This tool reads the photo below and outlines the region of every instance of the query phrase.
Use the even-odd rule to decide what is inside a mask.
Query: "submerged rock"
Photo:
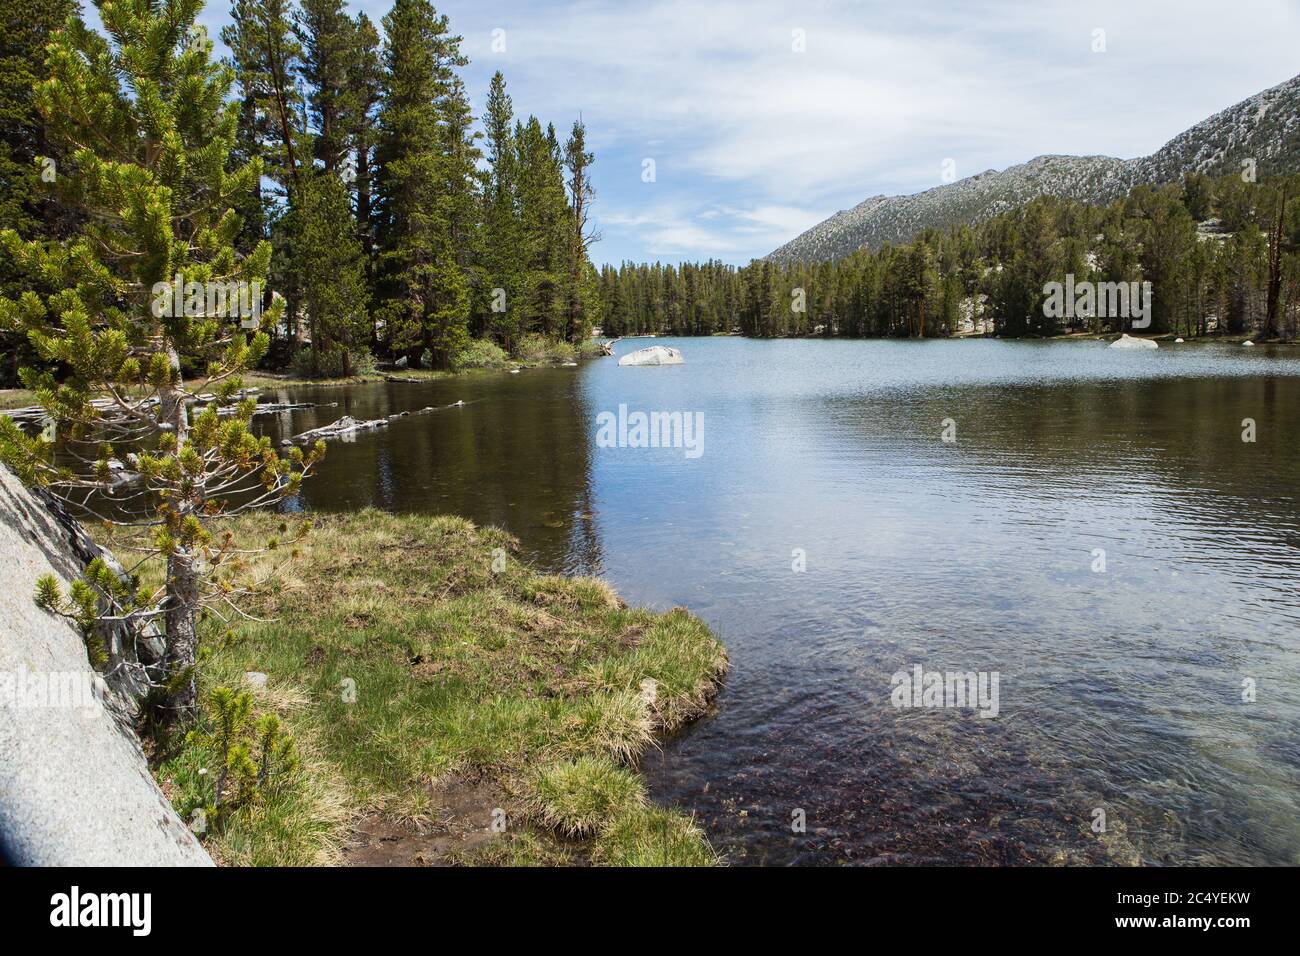
[[[621,357],[618,362],[619,366],[653,366],[682,364],[684,360],[682,353],[676,349],[659,345],[655,345],[635,351]]]
[[[1155,340],[1136,338],[1124,333],[1121,338],[1110,344],[1109,348],[1134,349],[1155,349],[1159,347]]]

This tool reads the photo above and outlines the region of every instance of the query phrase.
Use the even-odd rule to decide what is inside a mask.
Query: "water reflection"
[[[448,381],[294,393],[340,406],[293,414],[293,432],[349,414],[367,418],[465,399],[466,407],[402,419],[349,445],[337,444],[303,495],[307,506],[458,513],[512,530],[544,568],[606,574],[630,602],[690,606],[720,632],[734,664],[716,714],[646,758],[655,797],[696,812],[717,844],[736,862],[1146,862],[1300,863],[1300,658],[1294,641],[1300,619],[1300,362],[1288,350],[1193,346],[1122,354],[1093,343],[895,342],[761,342],[709,339],[671,341],[688,356],[684,366],[621,370],[613,362]],[[991,721],[966,712],[894,710],[889,701],[891,673],[920,662],[928,669],[1001,672],[1001,715]],[[619,407],[704,413],[706,454],[694,461],[671,449],[594,448],[595,415]],[[943,419],[954,420],[957,442],[939,441]],[[1254,419],[1258,440],[1242,442],[1243,419]],[[804,810],[808,832],[792,832],[793,811]],[[1257,701],[1241,700],[1245,679],[1256,681]],[[792,571],[795,548],[805,553],[807,571]]]
[[[369,506],[395,511],[460,514],[480,523],[502,526],[520,536],[529,556],[544,567],[569,572],[591,572],[600,567],[600,545],[593,525],[587,423],[590,417],[572,369],[541,369],[513,375],[470,376],[447,381],[301,389],[294,392],[295,400],[319,403],[319,407],[295,412],[288,425],[281,419],[254,419],[275,440],[332,422],[343,415],[366,420],[432,407],[438,410],[397,419],[384,429],[360,434],[351,442],[332,442],[317,477],[305,483],[301,499],[293,506],[321,510],[346,510]],[[465,401],[463,408],[445,408],[457,401]]]

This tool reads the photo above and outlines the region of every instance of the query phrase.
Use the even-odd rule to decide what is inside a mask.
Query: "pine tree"
[[[290,353],[297,348],[300,289],[296,288],[293,264],[293,232],[286,229],[288,211],[303,177],[311,172],[312,148],[306,120],[307,109],[296,79],[302,67],[303,51],[293,31],[293,17],[288,0],[233,0],[230,25],[222,29],[221,37],[234,53],[232,64],[244,103],[241,115],[240,153],[261,156],[264,173],[274,186],[264,192],[260,177],[250,188],[262,220],[257,231],[271,235],[277,254],[272,266],[272,276],[286,300],[286,331]],[[247,196],[235,201],[239,209],[247,208]],[[276,335],[278,326],[269,330]]]
[[[513,349],[522,333],[522,297],[523,281],[520,257],[521,228],[516,190],[517,162],[512,127],[514,120],[511,98],[506,91],[503,75],[498,71],[492,78],[483,121],[487,151],[488,169],[483,192],[483,291],[477,304],[483,331],[491,335],[507,349]]]
[[[1180,200],[1176,186],[1155,192],[1144,192],[1140,209],[1140,261],[1143,279],[1152,281],[1152,312],[1150,332],[1166,332],[1174,328],[1177,316],[1187,295],[1188,278],[1187,271],[1193,248],[1197,244],[1195,222]]]
[[[568,183],[570,202],[570,238],[568,254],[569,283],[566,322],[566,336],[570,342],[578,343],[587,337],[594,322],[590,312],[593,306],[588,251],[589,245],[600,238],[589,228],[590,208],[595,195],[591,183],[590,168],[594,160],[594,154],[586,149],[586,132],[584,124],[579,119],[574,124],[565,149],[565,165],[570,177]]]
[[[57,173],[59,156],[55,154],[33,100],[35,86],[45,75],[45,47],[51,36],[78,9],[74,0],[0,0],[0,220],[25,238],[54,234],[53,219],[59,214],[49,201],[50,191],[43,185]]]
[[[268,236],[267,216],[261,178],[259,177],[246,195],[236,199],[234,207],[242,222],[242,229],[234,244],[241,255],[248,255]],[[246,92],[241,98],[235,145],[228,164],[231,168],[238,168],[252,160],[262,157],[262,149],[258,136],[257,102],[254,96]]]
[[[71,211],[53,203],[49,183],[57,174],[62,155],[49,140],[32,98],[37,81],[45,75],[45,48],[52,32],[60,27],[77,8],[74,0],[0,0],[0,223],[17,231],[23,238],[56,238],[67,235],[76,221]],[[21,361],[33,358],[24,339],[14,334],[0,332],[0,353],[10,359],[0,371],[0,386],[16,384]],[[0,291],[17,295],[22,289],[17,276],[8,262],[0,261]]]
[[[477,144],[482,135],[473,129],[474,120],[463,82],[458,76],[453,76],[450,88],[442,105],[443,148],[445,165],[442,200],[447,221],[447,231],[454,266],[466,288],[467,299],[453,320],[440,334],[441,348],[435,350],[435,363],[440,367],[447,367],[468,342],[467,322],[472,298],[482,299],[487,290],[482,287],[484,278],[478,266],[483,257],[481,228],[482,222],[482,178],[478,167],[483,155]]]
[[[1182,194],[1182,201],[1188,212],[1197,223],[1209,219],[1211,212],[1212,190],[1209,179],[1204,173],[1188,173],[1184,179]]]
[[[457,180],[459,164],[447,155],[446,125],[455,88],[454,68],[466,62],[459,52],[460,38],[448,33],[446,17],[438,15],[427,0],[398,0],[385,19],[385,93],[380,115],[377,152],[379,216],[379,296],[389,344],[394,351],[429,355],[434,364],[445,367],[467,340],[469,287],[453,245],[453,223],[462,185]]]
[[[538,118],[530,116],[527,123],[516,123],[515,144],[520,225],[519,253],[524,265],[523,330],[554,339],[562,335],[567,295],[568,271],[566,267],[571,248],[568,224],[571,215],[563,181],[559,151],[553,128],[544,133]]]
[[[302,53],[297,69],[307,86],[308,116],[314,130],[314,156],[329,173],[338,173],[351,144],[351,136],[360,106],[356,90],[350,86],[350,71],[357,51],[356,26],[345,11],[343,0],[299,0],[300,7],[294,19],[293,29]]]
[[[278,184],[283,193],[290,193],[310,159],[310,144],[305,122],[306,108],[294,79],[302,67],[303,51],[293,32],[293,20],[288,0],[235,0],[231,12],[232,24],[222,29],[222,39],[234,52],[233,64],[242,94],[252,100],[256,137],[262,147],[264,173]]]
[[[0,326],[24,331],[46,363],[61,363],[68,376],[60,383],[47,371],[24,369],[23,377],[58,428],[62,455],[54,462],[52,441],[24,434],[10,419],[0,419],[0,457],[26,481],[42,484],[91,514],[115,483],[114,459],[128,459],[140,483],[130,494],[116,496],[108,525],[128,535],[128,547],[166,559],[166,581],[156,593],[136,596],[133,617],[162,617],[166,642],[166,684],[172,716],[192,711],[196,703],[197,621],[205,601],[228,607],[241,594],[240,555],[228,533],[214,538],[213,523],[234,512],[271,504],[295,492],[323,449],[283,457],[248,428],[255,404],[251,398],[219,413],[240,388],[238,374],[266,352],[268,337],[255,327],[271,250],[263,241],[249,257],[239,258],[233,244],[241,225],[232,208],[261,173],[256,159],[228,173],[240,105],[228,97],[234,73],[209,61],[209,45],[190,33],[201,5],[197,0],[164,0],[148,4],[100,3],[107,40],[77,21],[53,37],[49,79],[36,85],[35,100],[51,136],[68,147],[68,165],[56,182],[61,200],[88,211],[80,233],[59,244],[25,242],[11,229],[0,234],[2,248],[39,289],[39,277],[57,280],[54,292],[0,298]],[[278,302],[259,318],[263,328],[279,320]]]
[[[903,290],[908,304],[907,335],[924,338],[926,333],[927,306],[933,294],[935,285],[935,275],[932,252],[928,243],[922,239],[912,243],[907,252],[903,276]]]
[[[351,55],[348,85],[355,98],[349,133],[354,156],[353,177],[354,200],[358,232],[366,262],[367,278],[374,283],[374,261],[373,185],[375,174],[373,159],[377,136],[376,115],[382,98],[383,72],[378,31],[366,15],[360,13],[353,31],[353,50]]]
[[[1276,338],[1280,331],[1280,316],[1282,309],[1283,266],[1287,248],[1287,204],[1294,184],[1285,176],[1280,183],[1280,192],[1276,198],[1276,216],[1268,227],[1268,272],[1265,314],[1261,334],[1264,339]]]
[[[370,330],[364,263],[346,188],[337,177],[322,170],[302,185],[297,205],[292,214],[292,227],[296,237],[293,265],[311,335],[311,370],[313,375],[351,375],[354,354],[369,347]]]
[[[856,336],[943,335],[955,333],[967,299],[975,300],[971,318],[994,319],[997,335],[1056,335],[1065,327],[1044,315],[1045,284],[1073,275],[1076,283],[1152,283],[1152,331],[1178,330],[1201,335],[1215,331],[1209,320],[1218,315],[1223,330],[1294,336],[1300,312],[1300,177],[1274,177],[1246,185],[1234,174],[1213,181],[1195,173],[1179,185],[1135,187],[1122,199],[1100,209],[1080,202],[1043,198],[978,224],[926,230],[904,245],[859,250],[832,262],[780,264],[760,259],[738,269],[711,262],[670,267],[629,263],[602,271],[597,286],[612,331],[664,330],[696,335],[731,326],[750,336],[822,334]],[[1131,316],[1107,316],[1095,307],[1091,316],[1076,316],[1095,333],[1128,329]],[[1218,216],[1224,229],[1199,235],[1192,211],[1203,217]],[[790,313],[787,297],[794,288],[804,288],[807,313]]]

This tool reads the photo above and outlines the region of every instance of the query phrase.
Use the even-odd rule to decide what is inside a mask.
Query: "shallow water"
[[[349,415],[366,418],[464,399],[466,406],[407,418],[349,443],[335,443],[300,504],[327,511],[371,504],[393,510],[455,513],[510,529],[541,568],[605,575],[631,603],[688,606],[711,624],[727,645],[733,666],[715,712],[645,760],[655,798],[691,810],[733,863],[1014,863],[1021,862],[1300,863],[1300,355],[1293,350],[1191,344],[1129,353],[1094,343],[767,341],[717,338],[662,340],[686,353],[682,367],[620,368],[612,361],[427,383],[291,390],[286,397],[340,404],[256,419],[277,438]],[[927,671],[998,672],[998,716],[981,718],[973,708],[895,708],[890,675],[918,664]],[[703,413],[703,455],[690,459],[681,448],[596,447],[597,415],[619,408]],[[1241,441],[1245,418],[1254,419],[1257,441]],[[948,418],[956,441],[940,440]],[[619,354],[648,343],[625,340]]]

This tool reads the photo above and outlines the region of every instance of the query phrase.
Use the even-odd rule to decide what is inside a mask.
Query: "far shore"
[[[386,381],[423,383],[495,371],[508,371],[556,366],[556,362],[512,362],[500,368],[476,368],[453,371],[421,369],[391,369],[344,377],[312,379],[281,372],[257,370],[242,375],[245,387],[252,389],[327,387],[370,384]],[[1119,333],[1068,332],[1055,335],[1006,338],[986,333],[959,333],[949,336],[930,337],[931,341],[960,340],[1037,341],[1114,341],[1120,337]],[[1261,340],[1249,334],[1191,336],[1178,345],[1240,345],[1249,340],[1258,346],[1300,346],[1300,340]],[[35,394],[24,388],[0,389],[0,412],[35,406]],[[652,338],[697,338],[693,336],[674,336],[658,333],[636,333],[608,338],[615,341]],[[797,340],[856,341],[918,341],[923,339],[886,339],[880,338],[844,339],[839,337],[803,336]],[[1181,336],[1177,333],[1165,332],[1151,335],[1129,333],[1132,337],[1172,343]],[[745,337],[741,333],[730,332],[698,337]],[[765,341],[776,341],[782,339],[761,339]]]

